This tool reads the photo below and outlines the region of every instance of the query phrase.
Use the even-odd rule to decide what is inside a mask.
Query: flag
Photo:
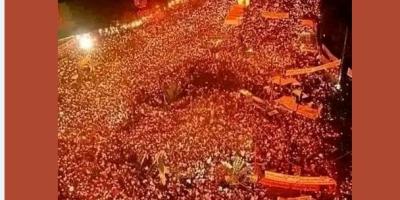
[[[347,73],[347,74],[351,79],[352,77],[352,69],[350,68],[348,68]]]

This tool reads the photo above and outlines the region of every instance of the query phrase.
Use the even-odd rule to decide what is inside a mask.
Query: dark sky
[[[73,15],[83,15],[81,16],[94,15],[101,16],[105,18],[112,18],[123,12],[130,11],[134,11],[135,7],[134,6],[133,0],[59,0],[59,2],[67,4]]]
[[[135,8],[133,0],[58,0],[60,7],[61,11],[60,12],[62,17],[66,20],[72,22],[73,26],[64,27],[61,35],[64,36],[78,32],[84,32],[92,30],[100,27],[104,27],[110,25],[116,20],[121,20],[124,15],[130,14],[134,16],[137,9]]]
[[[349,30],[349,34],[347,44],[349,55],[351,58],[351,44],[352,16],[352,0],[321,0],[321,11],[322,17],[321,22],[319,25],[319,31],[327,36],[323,40],[323,42],[332,52],[335,56],[340,57],[343,49],[344,40],[347,27]]]
[[[105,22],[106,23],[111,20],[116,20],[120,18],[124,14],[128,12],[134,14],[137,10],[134,4],[134,0],[58,0],[59,4],[60,3],[66,4],[70,11],[72,16],[75,21],[101,22]],[[155,3],[166,2],[166,0],[147,0],[149,6]]]
[[[68,24],[73,24],[73,26],[61,26],[59,33],[59,37],[64,37],[73,34],[90,31],[99,28],[108,26],[118,20],[118,21],[131,20],[132,16],[134,18],[138,10],[139,9],[135,7],[134,0],[58,0],[60,7],[60,14],[64,21],[72,22]],[[167,0],[147,0],[147,7],[151,7],[156,4],[161,5],[166,4]]]

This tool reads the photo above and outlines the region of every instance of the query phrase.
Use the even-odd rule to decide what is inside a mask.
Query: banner
[[[320,114],[320,109],[315,109],[310,106],[297,104],[296,102],[296,98],[292,96],[284,96],[274,101],[278,104],[285,110],[287,110],[291,112],[295,112],[300,115],[310,119],[314,119],[314,120],[318,118]]]
[[[256,96],[252,96],[252,100],[257,103],[264,104],[265,104],[265,101],[260,98]]]
[[[314,67],[310,67],[297,69],[292,69],[286,70],[286,71],[285,75],[288,76],[298,75],[303,74],[307,74],[322,70],[338,67],[340,65],[341,61],[342,60],[336,60],[319,66]]]
[[[296,79],[289,77],[291,78],[284,78],[280,76],[275,76],[271,78],[271,82],[275,84],[281,85],[284,86],[282,85],[295,84],[300,84]]]
[[[277,103],[292,111],[296,111],[297,109],[297,105],[295,97],[291,96],[284,96],[280,98],[276,100],[275,99],[276,103]]]
[[[314,28],[314,21],[312,20],[306,19],[302,19],[301,21],[300,19],[301,25],[306,26],[312,28]]]
[[[322,70],[331,68],[338,67],[340,65],[341,61],[342,60],[335,60],[335,61],[324,64],[313,68],[312,67],[313,71],[313,72]]]
[[[316,192],[320,191],[326,187],[328,188],[328,192],[335,192],[337,184],[335,180],[329,177],[325,176],[314,177],[298,176],[283,174],[270,171],[265,171],[265,175],[259,180],[259,183],[265,186],[269,187],[273,187],[287,189],[305,191],[311,191]]]
[[[257,103],[261,104],[265,104],[266,102],[262,99],[258,97],[253,95],[250,91],[244,89],[240,89],[239,92],[241,94],[246,97],[251,97],[252,100]],[[263,109],[265,108],[260,108]]]
[[[267,113],[269,114],[267,115],[271,116],[275,115],[279,113],[277,110],[274,110]]]
[[[319,113],[318,109],[314,109],[308,106],[299,105],[296,112],[298,114],[311,119],[315,119],[314,120],[318,118],[319,117]]]
[[[240,93],[245,96],[248,97],[250,97],[254,95],[249,91],[244,89],[240,89],[239,92]]]
[[[232,25],[239,25],[241,23],[241,19],[243,15],[244,11],[244,7],[241,5],[237,5],[237,4],[232,6],[225,19],[225,24]]]
[[[271,19],[288,19],[289,17],[289,13],[287,12],[271,12],[265,11],[261,13],[264,18]]]

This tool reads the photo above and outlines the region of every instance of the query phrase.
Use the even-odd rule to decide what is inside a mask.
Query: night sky
[[[64,37],[73,34],[81,32],[85,32],[96,29],[102,27],[108,26],[113,23],[117,20],[122,21],[128,16],[134,16],[138,9],[134,4],[134,0],[58,0],[59,4],[59,10],[60,14],[64,21],[68,22],[74,25],[66,26],[61,26],[60,29],[59,37]],[[161,4],[166,2],[166,0],[148,0],[148,6],[150,7],[155,4]]]

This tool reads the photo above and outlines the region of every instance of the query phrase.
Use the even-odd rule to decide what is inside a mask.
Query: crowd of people
[[[226,14],[235,1],[231,0],[193,0],[161,11],[163,15],[134,29],[122,29],[110,34],[97,35],[94,48],[88,51],[79,49],[75,41],[60,45],[58,67],[59,80],[58,157],[58,177],[59,199],[245,199],[273,199],[278,196],[272,189],[247,180],[239,185],[231,185],[224,180],[225,171],[220,162],[232,163],[238,156],[245,160],[245,168],[252,172],[258,169],[303,176],[330,176],[339,183],[336,192],[332,194],[323,191],[311,194],[317,199],[351,199],[351,164],[342,164],[338,156],[343,132],[331,124],[327,98],[335,92],[333,78],[338,70],[330,70],[296,77],[301,84],[299,88],[309,95],[308,102],[324,106],[321,117],[315,121],[283,110],[272,117],[266,114],[274,99],[291,94],[292,86],[282,86],[271,84],[270,77],[281,74],[287,69],[322,65],[318,47],[314,45],[314,51],[304,51],[301,47],[305,42],[302,37],[303,32],[315,32],[313,28],[303,26],[299,21],[305,17],[319,19],[319,0],[277,0],[269,1],[253,0],[245,11],[241,25],[231,26],[223,24]],[[155,156],[160,151],[166,152],[167,184],[161,184]],[[291,18],[280,20],[267,20],[260,15],[262,11],[289,12]],[[239,93],[239,89],[246,89],[267,102],[261,108]]]

